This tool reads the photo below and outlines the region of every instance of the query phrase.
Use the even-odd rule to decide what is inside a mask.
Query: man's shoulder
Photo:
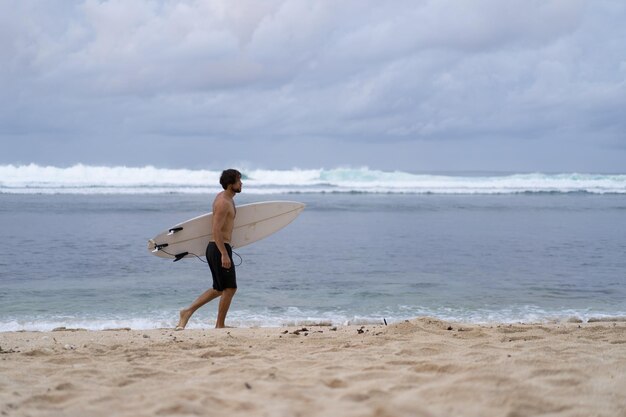
[[[223,193],[219,193],[215,198],[213,205],[215,210],[228,210],[230,211],[232,207],[232,202],[226,197],[225,197]]]

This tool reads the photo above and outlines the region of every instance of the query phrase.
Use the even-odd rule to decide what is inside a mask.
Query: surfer
[[[220,182],[224,190],[215,197],[213,204],[213,210],[212,229],[213,239],[206,248],[206,256],[213,278],[213,287],[203,293],[187,308],[180,310],[180,320],[175,330],[183,330],[192,315],[198,309],[215,298],[220,297],[216,328],[224,328],[226,316],[237,288],[235,268],[232,258],[232,249],[230,245],[236,212],[234,200],[235,195],[241,192],[242,188],[241,173],[233,169],[227,169],[221,173]]]

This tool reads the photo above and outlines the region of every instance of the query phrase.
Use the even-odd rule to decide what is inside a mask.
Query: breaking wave
[[[626,174],[611,175],[574,173],[551,174],[535,173],[500,175],[439,175],[419,174],[397,171],[390,172],[364,168],[270,170],[242,169],[245,193],[254,194],[331,193],[465,194],[569,193],[614,194],[626,194]],[[218,191],[220,171],[158,168],[152,166],[138,167],[122,167],[91,166],[79,164],[67,168],[31,165],[0,165],[0,194],[124,194],[205,193]]]

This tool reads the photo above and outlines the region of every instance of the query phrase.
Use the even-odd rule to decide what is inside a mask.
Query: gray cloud
[[[0,112],[1,163],[54,163],[150,164],[193,167],[238,162],[264,167],[366,165],[388,169],[622,170],[626,159],[626,28],[626,6],[620,1],[442,1],[400,1],[391,3],[371,1],[177,1],[70,1],[9,1],[0,3]]]

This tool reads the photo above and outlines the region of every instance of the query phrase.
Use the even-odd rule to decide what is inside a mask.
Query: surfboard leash
[[[162,248],[158,250],[175,258],[174,261],[175,262],[183,258],[188,255],[192,255],[196,257],[197,259],[206,264],[209,262],[203,259],[199,256],[193,253],[187,252],[183,254],[175,255],[166,251],[166,250]],[[234,264],[235,267],[239,267],[243,262],[243,257],[233,250],[231,252],[239,258],[239,262],[238,264]]]

